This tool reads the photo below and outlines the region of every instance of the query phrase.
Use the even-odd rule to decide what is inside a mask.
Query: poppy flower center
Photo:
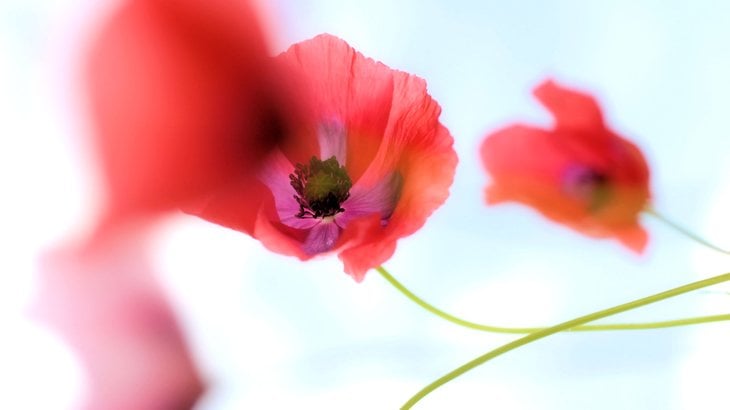
[[[352,182],[344,166],[340,165],[335,156],[323,161],[313,156],[307,164],[298,163],[295,167],[294,172],[289,175],[291,185],[297,194],[293,196],[301,208],[295,217],[327,218],[344,211],[341,206],[343,202],[349,198]]]
[[[604,173],[588,167],[578,167],[570,170],[565,177],[566,189],[572,195],[586,202],[590,211],[596,211],[601,208],[609,202],[611,195],[610,177]]]

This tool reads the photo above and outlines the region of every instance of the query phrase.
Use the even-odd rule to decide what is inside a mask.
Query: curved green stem
[[[646,207],[644,212],[652,216],[668,226],[677,232],[702,245],[718,252],[730,255],[730,251],[719,247],[711,243],[688,229],[680,225],[661,214],[651,207]]]
[[[723,282],[730,281],[730,272],[718,276],[684,285],[676,288],[603,310],[599,311],[567,321],[557,325],[534,332],[491,351],[470,361],[441,377],[424,388],[405,403],[400,409],[404,410],[409,409],[427,395],[439,387],[461,375],[496,357],[530,343],[562,331],[568,330],[587,323],[653,303],[699,289]]]
[[[512,334],[527,334],[546,329],[543,327],[505,327],[481,324],[459,318],[433,306],[413,293],[397,280],[383,267],[379,265],[376,269],[380,274],[384,278],[398,290],[412,301],[433,314],[445,320],[464,327],[476,330],[495,333]],[[671,320],[639,323],[624,323],[578,326],[567,330],[572,332],[579,331],[605,331],[628,330],[641,330],[667,328],[730,320],[730,314],[722,314],[720,315],[715,315],[685,318]]]

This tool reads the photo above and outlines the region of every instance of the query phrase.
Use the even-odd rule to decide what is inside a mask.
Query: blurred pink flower
[[[58,332],[77,354],[86,371],[87,387],[80,407],[87,410],[168,409],[190,409],[204,390],[204,384],[189,353],[177,321],[164,293],[146,260],[145,247],[138,231],[105,238],[104,243],[96,243],[92,251],[59,250],[42,260],[40,289],[32,314]]]

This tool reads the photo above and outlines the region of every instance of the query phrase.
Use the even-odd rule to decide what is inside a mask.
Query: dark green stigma
[[[310,160],[308,165],[297,164],[293,173],[289,175],[291,185],[296,192],[295,199],[299,205],[300,211],[296,216],[302,218],[308,217],[319,218],[331,217],[345,210],[341,206],[343,202],[349,198],[352,182],[345,168],[339,164],[335,156],[323,161],[313,156]]]

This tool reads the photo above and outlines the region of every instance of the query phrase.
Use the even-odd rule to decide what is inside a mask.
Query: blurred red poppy
[[[281,141],[294,117],[296,101],[287,95],[270,57],[256,17],[248,1],[206,0],[128,0],[114,13],[92,43],[88,67],[88,83],[91,113],[96,129],[96,140],[107,185],[106,217],[113,219],[171,209],[212,190],[253,175],[263,156]]]
[[[119,5],[92,40],[87,70],[90,109],[95,127],[94,139],[105,178],[106,197],[104,214],[90,240],[77,249],[54,251],[41,267],[40,292],[33,309],[36,316],[60,333],[79,356],[88,376],[88,393],[81,408],[91,409],[191,409],[205,388],[169,302],[146,262],[145,238],[153,220],[136,221],[136,217],[157,215],[161,211],[176,209],[209,193],[255,178],[264,156],[285,139],[297,115],[296,100],[288,96],[275,65],[267,52],[257,19],[248,1],[206,0],[128,0]]]
[[[634,144],[612,131],[605,125],[601,111],[594,98],[586,94],[561,87],[552,81],[547,81],[535,88],[534,95],[555,117],[555,128],[547,130],[519,124],[488,134],[481,147],[482,160],[492,179],[486,190],[487,203],[492,204],[508,201],[517,201],[533,207],[548,218],[593,237],[613,237],[634,251],[641,252],[647,243],[647,232],[638,224],[639,213],[647,206],[650,199],[648,166],[641,152]]]
[[[324,253],[338,252],[346,272],[358,281],[362,280],[366,271],[386,261],[394,252],[397,240],[418,230],[433,211],[446,200],[457,161],[449,131],[439,123],[440,107],[428,94],[423,80],[365,57],[343,41],[331,35],[321,35],[294,45],[276,59],[290,74],[294,88],[308,109],[306,122],[296,133],[296,140],[269,155],[255,185],[258,195],[233,194],[212,196],[203,207],[190,211],[213,222],[245,232],[260,240],[269,249],[305,260]]]

